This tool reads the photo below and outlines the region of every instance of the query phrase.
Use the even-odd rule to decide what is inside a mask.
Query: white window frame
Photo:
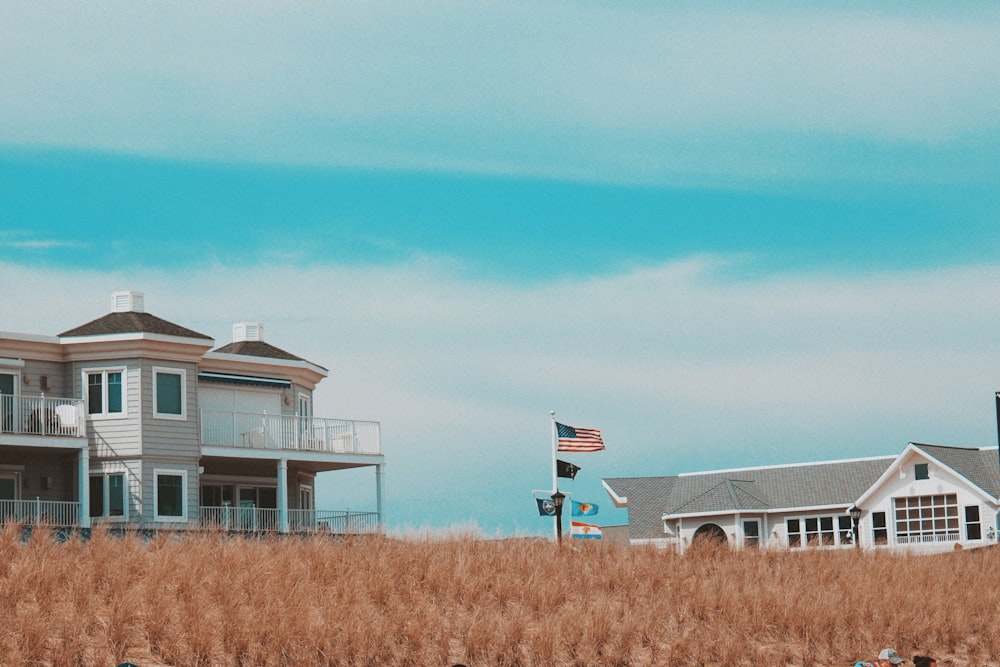
[[[911,544],[945,542],[956,542],[962,540],[962,520],[956,493],[940,493],[927,495],[894,497],[891,517],[896,544]]]
[[[786,543],[789,548],[794,550],[803,549],[829,549],[853,545],[853,542],[841,539],[845,529],[842,525],[841,519],[844,515],[832,514],[823,514],[821,515],[789,516],[785,518],[786,534]],[[810,544],[809,540],[810,533],[805,526],[808,520],[816,520],[815,542]],[[788,520],[797,520],[799,524],[799,530],[796,534],[788,530]],[[823,528],[823,520],[828,520],[832,526],[828,529]],[[798,536],[799,544],[792,545],[792,535]],[[831,539],[830,543],[823,543],[824,535]]]
[[[153,520],[160,522],[188,522],[188,470],[179,469],[155,468],[152,475],[153,505],[152,509],[153,513]],[[159,490],[158,480],[160,476],[180,476],[182,481],[181,486],[181,516],[160,515],[158,512],[159,501]]]
[[[153,414],[154,418],[174,420],[187,420],[187,412],[186,369],[167,367],[154,366],[152,369],[152,388]],[[181,414],[165,413],[158,412],[158,389],[157,376],[161,374],[180,375],[180,388],[181,394],[180,398],[181,410]]]
[[[82,396],[84,401],[86,417],[98,420],[127,418],[128,409],[127,388],[127,368],[123,366],[116,366],[112,367],[98,367],[81,369],[82,385]],[[121,412],[109,412],[108,389],[108,377],[109,373],[121,373]],[[89,380],[90,376],[98,374],[102,375],[102,412],[90,413],[90,385]]]
[[[92,469],[89,474],[90,478],[99,477],[103,478],[102,490],[103,494],[101,515],[89,517],[93,520],[99,520],[103,522],[117,522],[128,521],[130,512],[129,476],[126,468],[118,466],[104,469]],[[110,487],[108,483],[108,477],[122,475],[123,479],[123,514],[119,516],[110,516]]]

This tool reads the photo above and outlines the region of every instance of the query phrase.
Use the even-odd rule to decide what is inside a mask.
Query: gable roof
[[[211,337],[173,323],[146,312],[126,311],[128,312],[112,312],[89,322],[59,334],[60,337],[69,337],[118,334],[127,333],[147,333],[172,336],[212,340]]]
[[[910,443],[916,448],[950,468],[989,495],[995,498],[1000,497],[1000,460],[997,448],[967,448],[916,443]]]

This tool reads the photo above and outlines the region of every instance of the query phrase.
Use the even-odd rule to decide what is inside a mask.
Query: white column
[[[89,513],[90,508],[89,481],[89,443],[81,447],[78,459],[78,496],[80,507],[79,526],[82,528],[90,528],[91,524]]]
[[[385,520],[384,513],[384,470],[385,464],[379,464],[375,466],[376,482],[377,520],[380,528],[384,529],[384,524]]]
[[[277,500],[279,516],[279,532],[284,533],[289,533],[288,502],[288,486],[287,482],[288,474],[288,459],[280,459],[278,463],[277,496]]]

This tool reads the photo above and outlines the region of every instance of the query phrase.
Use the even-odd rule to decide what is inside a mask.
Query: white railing
[[[59,527],[70,527],[79,525],[80,507],[79,502],[61,501],[43,501],[37,498],[33,500],[0,500],[0,523],[22,523],[26,525],[45,525]]]
[[[239,507],[226,506],[220,507],[202,506],[199,511],[200,524],[205,527],[218,528],[224,530],[251,532],[277,532],[279,528],[279,519],[278,510],[273,508]]]
[[[43,396],[23,396],[1,395],[0,400],[0,433],[25,434],[66,437],[86,437],[86,423],[83,399],[59,398],[51,398]]]
[[[907,536],[909,535],[897,536],[896,540],[898,544],[915,544],[945,542],[955,542],[961,540],[961,534],[957,531],[950,531],[945,533],[941,533]]]
[[[357,534],[378,532],[379,527],[379,517],[377,512],[364,512],[345,510],[330,511],[326,510],[289,510],[289,519],[290,529],[297,532],[310,531],[337,534]]]
[[[289,530],[293,532],[319,532],[337,534],[355,534],[376,532],[379,528],[378,513],[343,510],[293,510],[288,510]],[[199,512],[200,525],[203,527],[242,532],[276,532],[280,530],[280,518],[278,509],[268,508],[246,508],[227,506],[220,507],[202,506]]]
[[[292,450],[334,453],[369,454],[381,454],[379,422],[330,419],[202,409],[201,413],[202,445],[259,449]]]

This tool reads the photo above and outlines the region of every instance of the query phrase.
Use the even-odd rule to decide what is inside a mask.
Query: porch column
[[[80,505],[79,526],[82,528],[91,528],[91,523],[89,513],[90,498],[89,493],[89,443],[81,447],[78,457],[78,498]]]
[[[384,514],[384,472],[385,464],[379,464],[375,466],[376,482],[377,519],[380,528],[384,528],[384,523],[385,519]]]
[[[278,463],[277,498],[279,521],[279,532],[284,533],[289,533],[289,524],[288,511],[289,507],[287,482],[288,474],[288,459],[280,459]]]

